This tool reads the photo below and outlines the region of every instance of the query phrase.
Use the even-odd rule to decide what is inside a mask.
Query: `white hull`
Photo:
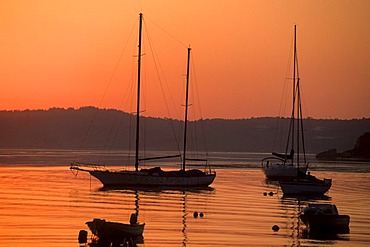
[[[321,182],[319,182],[303,181],[282,182],[281,181],[280,186],[284,194],[290,194],[311,195],[323,195],[330,189],[331,185],[331,179],[325,179]]]
[[[216,174],[206,174],[202,176],[161,176],[145,173],[147,172],[121,171],[114,172],[110,171],[89,171],[90,174],[96,178],[105,186],[159,186],[182,187],[207,186],[211,184],[215,178]]]
[[[271,165],[269,166],[263,166],[262,169],[263,172],[267,178],[289,178],[298,177],[298,171],[297,167],[293,166],[281,165]],[[299,168],[299,171],[304,174],[307,172],[307,167],[303,167]]]

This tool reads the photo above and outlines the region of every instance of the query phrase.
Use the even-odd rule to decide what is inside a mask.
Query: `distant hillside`
[[[99,109],[92,107],[84,107],[77,110],[73,109],[64,109],[54,108],[46,110],[0,111],[0,148],[9,148],[58,149],[128,149],[134,145],[135,116],[124,112],[110,109]],[[208,151],[236,151],[261,152],[282,151],[285,147],[286,135],[289,119],[281,118],[254,118],[250,119],[227,120],[223,119],[206,119],[189,123],[189,139],[206,139],[200,145],[200,150],[207,146]],[[370,119],[348,120],[327,120],[305,119],[304,124],[306,131],[306,147],[309,152],[316,153],[333,148],[343,152],[352,148],[357,137],[370,130]],[[156,118],[143,118],[141,128],[146,140],[141,140],[141,144],[146,146],[146,150],[175,150],[182,144],[182,121]],[[177,137],[177,142],[172,133],[173,131]],[[195,125],[200,127],[193,131]]]
[[[322,152],[316,155],[317,160],[318,159],[325,160],[370,160],[370,132],[366,132],[358,138],[353,148],[349,150],[342,152],[338,153],[336,149],[331,149],[327,151]]]

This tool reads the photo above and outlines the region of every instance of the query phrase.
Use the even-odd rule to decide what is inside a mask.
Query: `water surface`
[[[111,190],[103,189],[99,181],[80,171],[76,178],[69,169],[67,164],[61,165],[64,160],[70,159],[73,155],[64,152],[46,153],[25,153],[23,158],[18,152],[16,160],[8,151],[7,157],[1,156],[2,162],[0,169],[0,246],[36,246],[41,247],[78,246],[77,239],[79,229],[89,230],[84,223],[98,217],[111,221],[128,222],[130,214],[138,210],[140,222],[145,222],[144,243],[140,246],[300,246],[366,246],[370,244],[370,234],[368,230],[370,226],[370,204],[368,197],[370,175],[367,171],[369,163],[315,164],[311,170],[314,175],[333,179],[333,185],[326,197],[313,199],[284,198],[278,187],[273,183],[266,183],[263,174],[258,168],[261,154],[234,153],[217,153],[213,161],[216,165],[217,177],[210,188],[203,190],[139,190],[121,189]],[[308,203],[314,202],[335,203],[340,213],[351,215],[350,233],[331,237],[331,239],[311,239],[304,233],[304,227],[298,220],[299,211]],[[202,212],[205,216],[194,218],[193,212]],[[281,229],[275,233],[272,229],[275,224]],[[265,196],[263,192],[273,192],[272,196]]]

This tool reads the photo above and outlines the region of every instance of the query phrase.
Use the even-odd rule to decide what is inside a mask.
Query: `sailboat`
[[[263,158],[261,164],[263,173],[264,173],[267,179],[276,180],[283,180],[295,178],[301,175],[307,173],[308,165],[302,166],[298,169],[293,163],[294,150],[292,148],[290,154],[282,154],[273,152],[272,155],[274,156]]]
[[[139,158],[139,140],[140,134],[139,130],[140,114],[140,92],[141,62],[142,28],[143,16],[140,12],[139,19],[138,60],[137,99],[136,126],[135,170],[109,170],[104,166],[90,165],[77,162],[71,163],[70,169],[80,171],[86,171],[96,178],[105,186],[122,186],[145,187],[149,186],[166,187],[196,187],[209,186],[215,179],[216,173],[209,168],[203,171],[196,169],[186,170],[186,160],[191,160],[186,158],[186,145],[187,133],[188,111],[188,96],[190,61],[190,55],[191,49],[188,48],[187,70],[186,81],[186,97],[183,145],[182,165],[180,170],[169,171],[165,171],[158,167],[147,169],[139,169],[139,162],[145,160],[149,160],[153,159],[179,157],[177,156],[172,156],[148,158]],[[205,159],[190,159],[196,161],[201,161],[208,162]]]
[[[272,156],[262,159],[261,164],[262,170],[265,175],[267,179],[276,180],[287,180],[301,176],[303,176],[306,174],[308,167],[306,160],[305,154],[303,151],[304,159],[304,164],[300,164],[299,155],[299,151],[300,139],[302,139],[303,147],[304,151],[303,127],[301,130],[301,137],[299,131],[300,125],[302,122],[297,117],[297,127],[295,124],[295,107],[296,102],[300,104],[300,97],[299,92],[296,91],[299,83],[299,77],[297,76],[298,70],[295,51],[294,51],[293,74],[293,95],[292,112],[290,120],[289,130],[286,144],[285,153],[272,152]],[[299,116],[300,112],[300,105],[299,104],[297,111]],[[297,131],[298,135],[296,137],[294,132]],[[298,148],[297,153],[295,152],[294,148]]]
[[[297,52],[296,45],[296,26],[294,26],[294,45],[293,80],[293,99],[291,119],[290,128],[293,129],[291,138],[292,146],[296,146],[296,154],[294,158],[294,151],[292,151],[289,158],[296,162],[295,168],[297,172],[298,177],[288,181],[281,181],[280,186],[284,194],[307,195],[322,195],[326,193],[330,188],[332,183],[332,179],[325,179],[321,180],[313,176],[309,173],[300,173],[301,162],[307,167],[307,164],[304,141],[303,121],[301,101],[300,80],[298,72]],[[301,143],[302,145],[302,152],[303,158],[302,162],[300,157]],[[295,139],[295,133],[297,133],[296,140]]]

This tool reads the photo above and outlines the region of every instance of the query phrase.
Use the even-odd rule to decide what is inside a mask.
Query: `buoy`
[[[278,229],[280,229],[278,225],[274,225],[272,228],[272,230],[276,232],[280,230]]]
[[[267,196],[267,192],[264,192],[263,195],[266,196]]]
[[[196,210],[193,214],[194,218],[197,218],[198,216],[198,212]]]
[[[202,217],[204,216],[203,212],[200,212],[199,216]]]
[[[269,192],[269,196],[273,196],[275,194],[273,192]]]

